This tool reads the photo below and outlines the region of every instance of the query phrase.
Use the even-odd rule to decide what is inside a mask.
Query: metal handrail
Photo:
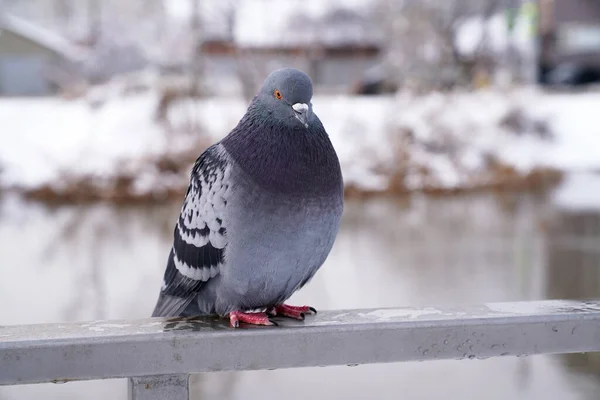
[[[248,370],[445,359],[467,359],[540,354],[600,351],[600,300],[553,300],[532,302],[498,303],[456,307],[451,306],[333,311],[323,311],[303,322],[285,320],[277,327],[248,327],[240,329],[229,329],[226,320],[216,318],[174,319],[156,318],[152,319],[10,326],[0,326],[0,385],[7,385],[130,377],[130,396],[134,399],[151,399],[155,398],[188,399],[188,374],[228,370]]]

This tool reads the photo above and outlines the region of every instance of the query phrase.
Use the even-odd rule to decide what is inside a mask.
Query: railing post
[[[177,374],[175,375],[159,375],[130,378],[128,384],[129,388],[129,400],[189,400],[189,388],[188,386],[189,374]]]

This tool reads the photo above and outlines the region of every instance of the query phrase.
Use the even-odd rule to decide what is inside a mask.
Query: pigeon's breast
[[[317,118],[309,130],[290,130],[262,127],[253,130],[240,128],[236,130],[222,141],[223,146],[232,161],[243,173],[244,179],[251,180],[254,184],[271,193],[310,197],[338,196],[343,188],[341,169],[335,149]]]
[[[338,231],[343,207],[343,194],[342,190],[319,194],[285,193],[272,193],[255,184],[243,171],[234,166],[230,198],[227,205],[228,247],[225,255],[226,267],[222,271],[220,299],[230,307],[242,307],[247,308],[267,306],[284,300],[314,275],[317,269],[322,265],[330,251]]]

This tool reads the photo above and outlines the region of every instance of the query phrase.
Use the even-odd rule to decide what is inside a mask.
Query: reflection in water
[[[381,200],[347,204],[341,231],[329,260],[310,285],[294,296],[292,302],[313,304],[317,309],[330,309],[471,303],[596,296],[600,293],[598,238],[600,213],[581,218],[586,224],[585,230],[570,229],[574,217],[555,208],[544,198],[516,196],[500,198],[479,196],[450,199],[430,199],[417,196],[399,203]],[[0,325],[99,319],[147,317],[151,313],[160,285],[179,204],[166,207],[134,208],[94,207],[49,209],[7,197],[0,204],[0,303],[12,306],[0,308]],[[484,361],[447,361],[266,371],[216,373],[191,377],[194,395],[203,399],[282,398],[332,397],[337,398],[394,398],[402,398],[571,399],[598,398],[600,390],[597,355],[485,359]],[[0,399],[48,398],[53,399],[126,399],[126,383],[122,380],[0,388]],[[214,322],[193,319],[173,322],[168,329],[193,329]]]
[[[582,211],[564,211],[557,215],[551,226],[548,237],[547,246],[548,261],[547,266],[547,297],[552,298],[600,298],[600,212]],[[568,369],[576,373],[588,374],[596,380],[600,380],[600,353],[585,353],[583,354],[571,354],[559,356]],[[591,395],[587,398],[598,398],[598,393]]]

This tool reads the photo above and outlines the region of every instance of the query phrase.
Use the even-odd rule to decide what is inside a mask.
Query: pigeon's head
[[[311,100],[313,92],[312,82],[308,75],[298,69],[290,68],[283,68],[274,71],[266,78],[257,99],[270,115],[270,117],[275,119],[281,123],[294,127],[303,127],[307,129],[313,117]]]

